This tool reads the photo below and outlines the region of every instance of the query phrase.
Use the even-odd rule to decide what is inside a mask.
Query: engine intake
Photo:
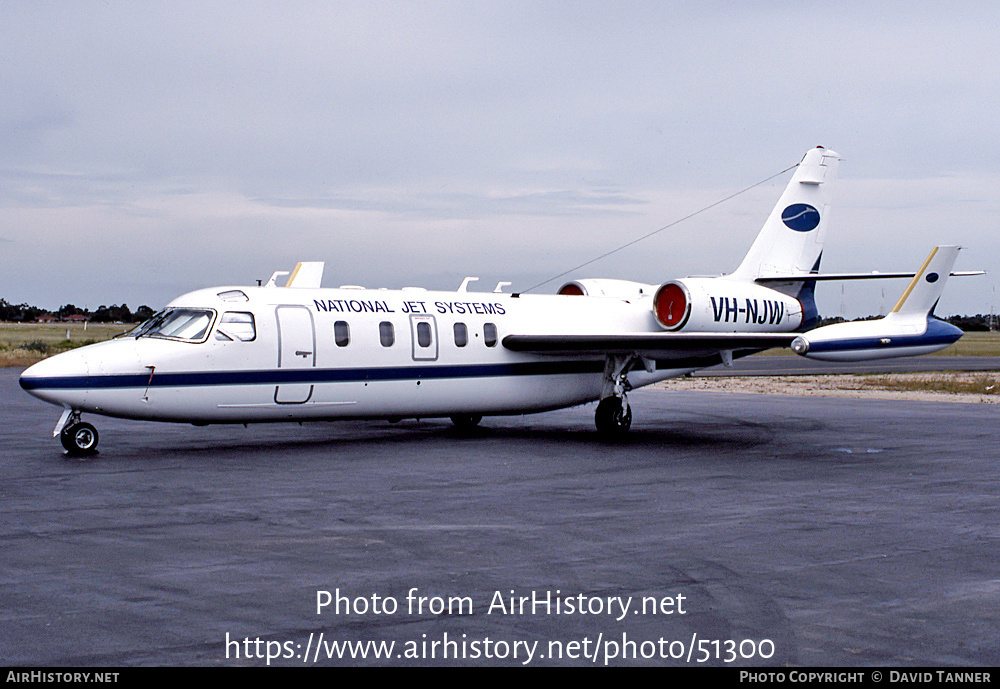
[[[658,289],[654,298],[654,313],[660,325],[669,330],[681,329],[691,315],[691,300],[688,292],[682,283],[670,282],[663,285]]]
[[[609,297],[630,300],[635,300],[650,296],[656,289],[656,285],[640,283],[632,281],[600,278],[589,278],[585,279],[574,280],[565,284],[558,290],[557,294],[573,296],[590,296]]]
[[[653,301],[653,315],[661,327],[670,331],[686,330],[704,332],[787,332],[796,330],[802,324],[803,306],[796,298],[770,288],[723,278],[686,278],[663,283],[656,292]]]

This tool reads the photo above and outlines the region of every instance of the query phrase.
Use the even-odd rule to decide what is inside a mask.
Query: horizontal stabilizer
[[[825,281],[904,278],[914,278],[917,274],[913,272],[884,272],[875,271],[868,273],[836,273],[814,274],[801,274],[778,276],[771,276],[758,278],[754,281],[760,283],[775,282]],[[962,277],[984,275],[986,271],[957,271],[950,273],[950,277]]]

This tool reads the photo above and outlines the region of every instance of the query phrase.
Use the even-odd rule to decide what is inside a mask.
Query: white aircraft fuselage
[[[55,356],[25,370],[19,384],[32,395],[65,409],[54,431],[71,454],[95,452],[98,431],[79,417],[84,413],[138,419],[209,424],[360,418],[383,419],[450,417],[459,425],[475,425],[483,416],[546,411],[599,400],[595,420],[602,433],[627,432],[632,419],[627,391],[773,347],[791,347],[796,353],[817,359],[860,360],[919,354],[944,348],[960,337],[962,332],[932,316],[959,250],[956,246],[936,247],[916,274],[819,274],[837,154],[819,146],[806,154],[740,265],[729,276],[680,278],[657,285],[606,279],[575,280],[563,286],[557,295],[511,294],[465,291],[470,277],[456,292],[321,287],[322,263],[300,264],[284,286],[228,287],[198,290],[177,298],[157,315],[125,336]],[[814,296],[817,281],[876,277],[913,277],[892,313],[881,320],[820,326]]]
[[[22,385],[38,398],[81,411],[126,418],[202,423],[247,422],[339,418],[423,418],[470,414],[518,414],[571,406],[600,398],[605,356],[585,353],[557,356],[507,350],[501,341],[510,333],[530,334],[541,329],[547,334],[609,335],[657,330],[649,296],[635,301],[606,297],[382,290],[220,287],[192,292],[173,301],[168,308],[204,312],[209,322],[191,337],[152,335],[121,338],[59,355],[34,365],[22,379]],[[253,339],[218,335],[225,314],[252,315]],[[701,366],[694,364],[631,373],[630,381],[636,387],[683,374]],[[245,295],[246,301],[226,301],[218,295]]]

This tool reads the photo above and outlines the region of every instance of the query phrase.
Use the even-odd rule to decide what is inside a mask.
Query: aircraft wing
[[[679,359],[734,350],[759,350],[777,347],[787,347],[797,337],[798,333],[662,333],[631,333],[607,335],[546,335],[542,334],[524,335],[507,335],[502,340],[503,347],[512,351],[546,354],[614,354],[635,353],[658,360]]]

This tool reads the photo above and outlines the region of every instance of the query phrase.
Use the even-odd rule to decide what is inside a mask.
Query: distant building
[[[53,323],[57,322],[76,323],[86,323],[90,320],[89,316],[78,314],[69,315],[63,318],[54,315],[46,314],[37,317],[34,322],[41,323]]]

